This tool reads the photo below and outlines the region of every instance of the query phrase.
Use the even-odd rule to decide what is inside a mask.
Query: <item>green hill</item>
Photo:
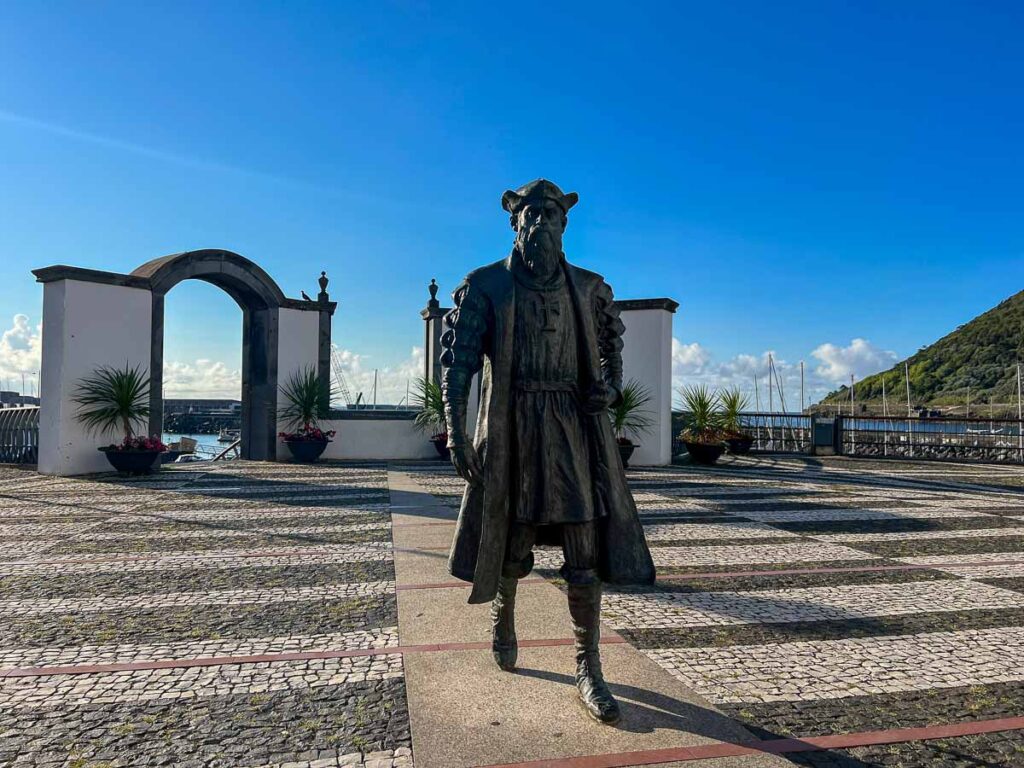
[[[928,346],[922,348],[908,359],[912,404],[917,405],[942,406],[964,405],[969,391],[971,403],[1015,404],[1017,399],[1016,362],[1024,360],[1024,290]],[[869,405],[882,403],[882,380],[891,409],[906,401],[906,386],[903,360],[892,368],[855,383],[854,396],[856,402]],[[832,405],[849,402],[849,388],[845,386],[826,396],[819,405]]]

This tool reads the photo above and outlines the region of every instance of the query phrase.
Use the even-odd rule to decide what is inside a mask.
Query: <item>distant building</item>
[[[233,415],[241,412],[241,401],[232,399],[198,398],[169,398],[164,400],[164,415],[196,413]]]
[[[0,390],[0,407],[37,406],[41,403],[38,397],[23,395],[15,391]]]

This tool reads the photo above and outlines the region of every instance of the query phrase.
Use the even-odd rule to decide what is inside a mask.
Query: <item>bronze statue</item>
[[[565,562],[560,572],[566,582],[576,648],[576,684],[585,710],[601,723],[617,723],[620,709],[603,678],[598,648],[602,583],[651,584],[656,572],[626,479],[606,409],[622,395],[622,325],[610,288],[599,275],[569,264],[561,250],[568,210],[579,200],[576,193],[565,194],[550,181],[538,180],[501,196],[516,237],[509,257],[471,272],[453,294],[455,308],[444,318],[442,381],[452,461],[457,471],[467,482],[448,565],[452,575],[473,583],[469,603],[492,602],[492,650],[501,669],[514,671],[517,657],[514,611],[517,582],[532,570],[534,543],[561,544]],[[467,435],[466,420],[471,378],[482,369],[480,403],[475,439]]]

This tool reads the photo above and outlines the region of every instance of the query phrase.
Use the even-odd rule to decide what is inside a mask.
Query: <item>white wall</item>
[[[93,373],[96,368],[105,365],[120,368],[139,365],[148,372],[150,360],[152,309],[152,296],[148,290],[65,279],[44,283],[40,423],[38,471],[43,474],[69,475],[100,471],[110,471],[111,467],[98,447],[121,439],[121,434],[111,433],[100,435],[88,433],[76,417],[78,407],[73,401],[80,379]]]
[[[319,350],[319,312],[294,309],[282,307],[279,311],[278,336],[278,386],[283,386],[291,376],[309,366],[317,370]]]
[[[626,329],[623,339],[623,382],[635,377],[651,391],[652,400],[647,406],[655,423],[649,431],[639,436],[629,436],[639,445],[630,460],[631,465],[668,465],[671,461],[671,359],[672,313],[665,309],[622,310],[621,317]]]
[[[322,422],[322,428],[336,430],[337,434],[324,453],[324,458],[339,459],[414,459],[437,458],[436,450],[428,440],[429,434],[415,430],[411,419],[341,419]],[[285,457],[289,456],[287,446],[280,446],[279,455]]]
[[[293,309],[282,307],[279,311],[278,334],[278,408],[282,406],[281,388],[286,385],[290,377],[310,366],[317,371],[319,350],[319,312]],[[278,440],[277,459],[286,460],[290,458],[290,454],[283,441]],[[278,432],[287,430],[284,422],[278,422]]]

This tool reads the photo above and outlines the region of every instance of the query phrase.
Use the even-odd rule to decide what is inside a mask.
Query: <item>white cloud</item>
[[[164,385],[165,397],[222,397],[239,398],[241,389],[241,374],[221,362],[202,359],[190,363],[164,362]],[[396,365],[377,367],[377,404],[397,404],[406,397],[407,389],[415,392],[415,379],[423,375],[424,355],[422,347],[412,347],[407,358]],[[362,391],[364,403],[373,402],[374,368],[373,357],[333,346],[341,366],[353,401]],[[335,399],[338,403],[343,401],[340,392]]]
[[[36,386],[35,376],[41,365],[41,329],[38,325],[33,327],[28,316],[20,313],[14,315],[10,326],[0,337],[0,388],[5,389],[12,388],[18,391],[22,390],[22,379],[24,375],[26,392],[33,393]]]
[[[865,339],[855,338],[847,347],[839,347],[830,343],[821,344],[811,354],[821,362],[816,371],[819,376],[832,384],[848,383],[851,372],[857,380],[890,367],[898,360],[895,352],[880,349]]]
[[[709,352],[697,342],[686,344],[681,343],[678,339],[672,338],[672,375],[677,376],[683,376],[691,374],[699,374],[703,372],[705,367],[712,359]]]
[[[771,377],[771,403],[777,410],[783,397],[788,410],[794,411],[800,408],[801,375],[800,362],[787,362],[770,349],[756,354],[743,353],[721,362],[716,361],[712,352],[697,342],[685,344],[673,338],[672,351],[673,387],[703,384],[713,389],[738,388],[749,396],[752,406],[767,410],[769,405],[769,355],[774,365],[774,372]],[[803,381],[805,406],[815,402],[834,389],[836,384],[848,381],[851,371],[858,379],[891,366],[897,358],[894,352],[882,350],[865,340],[857,337],[846,348],[827,343],[820,345],[810,353],[821,364],[805,366]]]
[[[381,404],[393,404],[404,403],[407,393],[416,393],[415,380],[424,374],[424,351],[422,347],[416,346],[412,347],[407,358],[398,364],[390,366],[373,366],[372,357],[333,345],[348,386],[353,403],[360,392],[363,394],[362,403],[373,403],[374,368],[377,367],[377,390],[376,403]],[[340,401],[344,399],[339,395],[336,399]]]
[[[223,362],[204,359],[198,359],[191,362],[165,361],[163,375],[163,390],[165,398],[222,398],[239,399],[241,395],[241,374],[239,370],[230,368]]]

